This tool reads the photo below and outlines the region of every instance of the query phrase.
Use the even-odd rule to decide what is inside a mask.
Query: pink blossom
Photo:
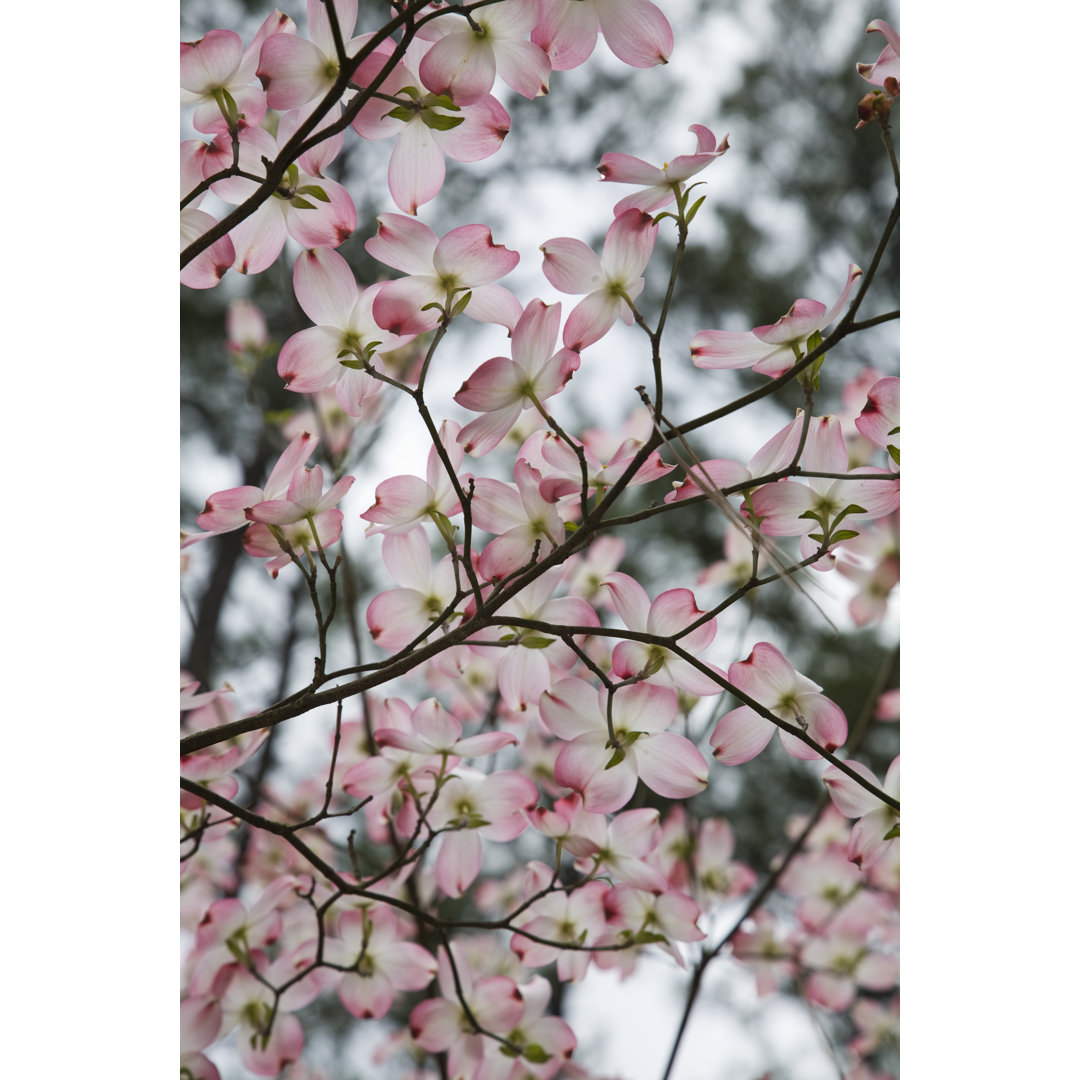
[[[880,19],[874,19],[867,27],[867,33],[880,32],[886,40],[886,44],[873,64],[857,63],[857,70],[861,77],[873,85],[886,87],[895,96],[899,96],[900,58],[900,36],[888,23]],[[895,88],[890,88],[886,85],[889,78],[895,81]]]
[[[861,434],[877,446],[887,449],[892,467],[899,467],[900,389],[900,379],[895,377],[886,377],[875,383],[868,392],[866,404],[861,413],[855,420],[855,424]]]
[[[600,30],[612,52],[622,61],[633,67],[644,68],[666,63],[673,47],[673,35],[667,19],[650,0],[537,0],[538,18],[531,39],[548,52],[553,70],[566,70],[579,66],[593,53]]]
[[[381,93],[396,97],[402,104],[392,107],[382,98],[372,98],[358,112],[351,125],[363,139],[396,138],[389,165],[389,191],[397,207],[414,216],[419,206],[431,201],[441,188],[445,177],[445,156],[464,162],[483,160],[497,152],[510,128],[510,116],[497,99],[488,93],[470,104],[456,103],[444,94],[421,93],[422,82],[401,63],[381,82]],[[392,51],[390,44],[384,43],[360,66],[352,82],[365,86],[378,78]]]
[[[433,1053],[447,1052],[450,1076],[463,1078],[479,1076],[489,1040],[474,1030],[461,1005],[454,976],[455,967],[461,992],[477,1022],[485,1030],[505,1037],[525,1015],[525,1003],[520,991],[512,979],[504,976],[492,976],[476,980],[459,946],[452,944],[454,965],[452,969],[445,949],[440,949],[438,959],[438,980],[441,997],[422,1002],[413,1009],[409,1021],[410,1034],[422,1048]]]
[[[325,3],[320,0],[307,0],[308,31],[311,41],[298,36],[271,38],[261,48],[256,74],[266,93],[267,102],[272,109],[282,111],[295,109],[323,96],[333,85],[339,75],[339,60]],[[349,40],[356,23],[357,0],[335,0],[333,5],[347,53],[354,52],[361,39]]]
[[[232,240],[227,235],[220,238],[181,269],[180,282],[190,288],[203,289],[215,287],[236,259],[235,250]],[[182,251],[217,224],[217,220],[208,213],[189,205],[182,210],[180,216],[180,247]]]
[[[180,44],[180,63],[181,103],[197,105],[191,122],[198,131],[214,134],[228,130],[230,117],[242,117],[250,124],[258,124],[267,110],[266,96],[261,89],[252,85],[262,45],[270,36],[296,34],[296,26],[289,17],[275,9],[263,23],[248,48],[244,51],[240,37],[234,31],[221,29],[211,30],[199,41]]]
[[[615,607],[628,629],[659,638],[668,638],[678,634],[704,614],[697,608],[692,592],[687,589],[667,590],[650,603],[642,586],[626,574],[617,572],[610,575],[606,583]],[[640,676],[657,685],[677,688],[699,696],[711,696],[722,692],[722,686],[692,664],[659,645],[624,639],[614,649],[612,655],[612,671],[620,679]],[[698,657],[713,640],[716,632],[715,620],[711,619],[679,638],[680,648]]]
[[[419,73],[424,85],[438,94],[447,94],[459,105],[467,105],[479,100],[491,91],[497,73],[516,92],[529,99],[547,93],[551,64],[545,49],[528,40],[536,19],[531,0],[505,0],[500,4],[471,10],[468,21],[463,15],[452,14],[427,23],[419,32],[420,38],[437,39],[421,61]]]
[[[295,471],[309,459],[318,444],[318,438],[303,430],[294,436],[273,467],[264,488],[260,489],[249,485],[217,492],[208,498],[196,522],[206,532],[189,536],[182,543],[183,548],[214,535],[245,527],[249,522],[245,510],[264,500],[280,498],[286,491]]]
[[[527,921],[523,921],[520,928],[535,936],[572,945],[595,944],[607,926],[602,898],[610,887],[601,881],[590,881],[572,891],[561,890],[543,896],[528,908]],[[527,967],[542,967],[555,962],[560,981],[580,981],[585,975],[591,959],[590,953],[576,949],[564,950],[516,934],[511,940],[511,947]]]
[[[405,939],[408,931],[391,909],[383,905],[373,905],[363,910],[345,911],[338,920],[338,937],[327,940],[324,955],[329,962],[351,966],[338,984],[338,995],[345,1008],[358,1019],[380,1019],[388,1013],[398,991],[423,989],[434,978],[437,968],[436,960],[421,946]]]
[[[852,529],[857,532],[860,525],[895,512],[899,504],[899,482],[887,469],[863,467],[848,472],[848,456],[839,421],[835,416],[810,418],[800,466],[807,471],[848,475],[842,478],[808,476],[806,483],[790,478],[760,486],[751,497],[753,514],[759,519],[761,532],[769,536],[802,535],[820,543],[828,536],[831,543],[840,528],[839,538],[850,538]],[[810,555],[816,548],[809,544],[803,554]]]
[[[540,457],[547,468],[541,486],[541,493],[544,498],[554,501],[564,497],[580,497],[582,490],[581,466],[576,450],[562,438],[544,430],[529,438],[540,450]],[[617,482],[631,465],[642,445],[638,439],[625,439],[606,463],[602,462],[594,451],[586,444],[580,447],[585,458],[587,483],[587,495],[602,497],[606,490]],[[670,472],[673,467],[662,462],[659,451],[653,451],[636,471],[627,486],[633,487],[648,483]]]
[[[847,735],[846,718],[838,706],[820,693],[821,687],[796,671],[781,653],[769,643],[758,642],[746,660],[732,664],[727,676],[730,682],[778,718],[798,725],[817,743],[830,751],[842,744]],[[726,765],[740,764],[760,754],[778,727],[745,704],[721,718],[709,740],[717,760]],[[780,737],[785,749],[794,757],[806,760],[816,759],[819,755],[804,743],[785,731],[780,731]]]
[[[747,332],[716,330],[699,331],[692,339],[690,344],[691,358],[696,367],[708,369],[730,369],[752,367],[754,371],[775,378],[785,373],[805,355],[803,349],[808,338],[817,331],[824,331],[841,313],[854,286],[863,271],[851,263],[845,286],[838,300],[828,309],[816,300],[798,299],[784,316],[773,324],[757,327]]]
[[[659,167],[651,165],[639,158],[619,153],[605,153],[602,157],[598,169],[604,181],[640,185],[644,185],[644,189],[621,200],[614,207],[615,217],[632,208],[650,214],[670,204],[684,189],[684,182],[705,168],[729,149],[727,135],[718,146],[712,131],[700,124],[694,124],[688,129],[697,136],[698,145],[697,154],[679,156]]]
[[[518,739],[507,731],[490,731],[463,738],[463,729],[459,720],[445,709],[437,700],[432,698],[419,705],[411,714],[412,731],[395,728],[380,729],[375,731],[375,742],[379,747],[390,746],[424,755],[463,758],[471,758],[487,756],[508,745],[517,745]]]
[[[539,713],[554,734],[568,743],[560,752],[555,765],[555,780],[582,793],[586,810],[608,813],[622,808],[633,796],[639,776],[647,786],[666,798],[688,798],[701,792],[707,785],[709,765],[688,739],[667,730],[677,717],[678,707],[674,690],[642,683],[621,689],[611,698],[610,711],[615,740],[612,744],[608,729],[608,691],[595,689],[577,678],[562,680],[552,692],[542,695]]]
[[[376,235],[364,244],[371,257],[410,275],[387,283],[377,296],[373,311],[377,324],[396,334],[418,334],[434,329],[442,316],[437,307],[450,312],[468,295],[463,312],[477,321],[499,323],[511,330],[522,313],[520,302],[505,289],[492,283],[516,267],[520,255],[494,243],[486,225],[466,225],[453,229],[440,239],[428,226],[412,218],[395,214],[382,214]]]
[[[653,251],[657,229],[652,217],[633,208],[620,214],[609,227],[601,256],[597,255],[580,240],[566,237],[553,238],[540,246],[544,254],[543,273],[559,291],[570,294],[587,294],[572,311],[564,327],[563,340],[567,347],[578,352],[602,338],[619,318],[629,326],[635,319],[629,304],[641,293],[645,283],[642,274]]]
[[[324,177],[313,177],[303,172],[297,163],[292,163],[272,197],[265,200],[254,213],[234,227],[229,234],[236,250],[235,268],[241,273],[259,273],[275,262],[289,236],[306,248],[337,247],[349,237],[357,223],[355,201],[341,185]],[[257,177],[265,176],[266,168],[263,159],[274,161],[278,155],[278,143],[267,131],[240,121],[238,138],[241,169]],[[227,203],[240,204],[253,195],[259,185],[259,181],[243,176],[232,176],[215,182],[210,189]],[[208,178],[233,162],[232,142],[229,134],[218,134],[208,148],[204,162],[204,175]]]
[[[465,426],[457,437],[468,453],[481,456],[495,448],[509,432],[524,409],[535,407],[562,390],[581,363],[578,353],[566,348],[555,351],[560,326],[561,304],[548,305],[537,299],[529,303],[511,333],[511,358],[497,357],[483,363],[463,384],[453,399],[464,407],[485,414]]]
[[[342,512],[334,508],[355,481],[352,476],[343,477],[324,493],[322,467],[317,465],[312,469],[298,468],[294,473],[284,497],[257,503],[244,512],[253,523],[245,535],[244,548],[250,554],[268,559],[265,568],[275,578],[280,569],[293,560],[290,550],[297,555],[330,546],[338,540],[341,530]]]
[[[899,812],[881,801],[834,766],[828,766],[821,776],[835,805],[845,816],[859,819],[852,830],[847,856],[859,867],[869,868],[886,853],[898,837]],[[860,762],[850,761],[848,765],[894,798],[899,798],[900,760],[898,755],[890,766],[883,785],[879,785],[871,770]]]
[[[342,256],[330,248],[320,247],[302,253],[294,265],[293,278],[295,296],[306,314],[317,325],[292,335],[285,343],[279,355],[277,369],[289,389],[299,393],[311,393],[332,387],[342,408],[351,416],[359,416],[382,391],[383,384],[363,369],[365,363],[381,370],[378,354],[392,351],[411,341],[411,336],[399,337],[380,328],[373,317],[372,307],[382,285],[378,284],[362,291],[358,289],[352,271]]]
[[[479,570],[486,581],[497,581],[529,563],[532,558],[542,559],[563,540],[564,526],[555,506],[540,495],[541,474],[519,459],[514,466],[514,486],[493,479],[481,478],[476,481],[471,506],[474,523],[497,537],[486,545],[480,557]]]
[[[475,879],[481,868],[483,848],[481,838],[502,842],[516,838],[529,824],[524,812],[535,805],[539,794],[533,783],[516,772],[504,771],[486,775],[465,767],[460,767],[443,783],[434,806],[426,819],[433,830],[450,829],[442,839],[435,864],[435,877],[441,890],[448,896],[459,897]]]
[[[396,652],[414,640],[449,607],[457,594],[457,576],[454,557],[448,554],[433,569],[429,541],[423,528],[415,527],[404,533],[395,532],[386,534],[382,550],[384,564],[400,587],[377,594],[369,605],[366,618],[374,642],[381,648]],[[445,630],[451,628],[458,619],[456,615],[442,625]]]

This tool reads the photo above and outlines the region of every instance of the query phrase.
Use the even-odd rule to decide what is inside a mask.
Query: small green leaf
[[[634,943],[639,944],[666,943],[668,939],[663,935],[648,931],[640,931],[633,936]]]
[[[673,220],[677,220],[676,215],[668,211],[663,211],[653,217],[654,223],[658,223],[665,218],[670,218]]]
[[[537,636],[531,636],[521,640],[519,644],[526,648],[535,649],[545,649],[557,639],[551,638],[545,638]]]
[[[577,523],[573,522],[564,522],[565,531],[568,533],[572,533],[577,531],[579,527]]]
[[[900,449],[894,445],[888,444],[887,449],[890,456],[896,463],[898,466],[900,463]]]
[[[830,543],[839,543],[853,538],[859,535],[858,531],[847,529],[835,531],[830,536]]]
[[[425,125],[432,129],[440,131],[448,131],[458,126],[464,122],[465,117],[455,117],[445,116],[425,109],[420,115],[422,120]]]
[[[651,656],[647,664],[638,674],[642,679],[646,679],[660,671],[663,666],[666,657],[661,653],[657,653]]]
[[[447,95],[443,94],[433,94],[429,93],[423,100],[424,108],[441,108],[450,110],[455,112],[460,111],[460,107],[454,103],[453,99]]]
[[[524,1058],[529,1062],[535,1064],[542,1064],[547,1062],[551,1057],[538,1043],[532,1043],[525,1047],[523,1054]]]
[[[355,370],[364,370],[365,366],[364,362],[353,357],[348,359],[339,357],[339,363],[347,368]],[[344,353],[342,357],[350,356],[352,354]]]
[[[417,114],[412,108],[406,105],[402,105],[396,107],[385,114],[381,119],[392,118],[397,119],[405,123],[409,123]]]
[[[899,838],[900,834],[900,825],[898,821],[884,836],[882,840],[889,840]]]
[[[886,434],[891,436],[900,433],[900,426],[898,425]]]
[[[330,198],[322,187],[318,185],[313,184],[303,186],[297,189],[300,194],[308,195],[322,202],[326,203],[330,203]]]
[[[616,767],[624,761],[626,756],[624,750],[618,747],[614,752],[611,758],[605,766],[605,771],[612,768]]]
[[[436,525],[440,533],[449,546],[453,546],[455,542],[456,527],[450,521],[446,515],[436,510],[430,510],[427,512]]]
[[[686,218],[686,223],[690,224],[705,200],[706,196],[699,197],[687,213]]]
[[[450,315],[451,318],[458,316],[465,310],[473,295],[471,290],[466,292],[454,302]]]
[[[412,86],[407,86],[398,91],[398,93],[404,94],[409,97],[414,101],[419,103],[421,101],[422,97],[420,90]]]
[[[300,209],[315,209],[314,205],[310,202],[298,196],[294,196],[290,201],[293,208]]]

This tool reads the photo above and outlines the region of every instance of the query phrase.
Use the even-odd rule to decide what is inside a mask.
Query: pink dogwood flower
[[[527,564],[535,555],[542,560],[563,538],[565,529],[556,507],[541,496],[540,489],[542,478],[538,471],[519,458],[514,467],[514,486],[489,478],[476,479],[471,507],[475,524],[496,537],[485,546],[478,563],[481,576],[488,581],[497,581]]]
[[[382,82],[381,93],[396,97],[402,103],[393,107],[381,98],[372,98],[358,112],[351,125],[364,139],[396,138],[389,164],[388,178],[390,194],[398,208],[411,216],[438,193],[445,179],[445,156],[463,162],[483,160],[497,152],[510,129],[510,116],[496,98],[489,93],[468,104],[456,103],[444,94],[425,92],[423,82],[401,63]],[[362,63],[352,81],[363,86],[377,78],[392,52],[392,46],[386,42]]]
[[[326,960],[343,966],[352,965],[338,984],[338,995],[345,1008],[358,1019],[380,1019],[388,1013],[397,992],[423,989],[436,976],[437,962],[423,947],[407,940],[403,923],[388,906],[373,905],[364,909],[343,912],[339,920],[337,937],[326,940],[324,951]]]
[[[417,526],[404,533],[386,533],[381,554],[388,570],[401,587],[377,594],[369,605],[366,618],[374,642],[381,648],[396,652],[414,640],[449,607],[458,592],[454,558],[448,554],[432,568],[430,546],[425,530]],[[457,620],[456,614],[442,626],[444,630],[452,628]]]
[[[323,0],[307,0],[307,17],[309,40],[296,35],[268,40],[260,51],[256,74],[262,84],[270,108],[282,111],[295,109],[323,96],[333,85],[339,74],[339,62],[330,23]],[[350,39],[357,17],[357,0],[332,0],[347,54],[354,54],[362,39]]]
[[[595,49],[598,32],[602,32],[611,51],[622,61],[633,67],[644,68],[666,63],[673,47],[673,35],[666,17],[650,0],[537,0],[538,18],[531,39],[549,54],[553,70],[568,70],[585,62]]]
[[[463,1079],[481,1076],[487,1047],[492,1041],[475,1031],[462,1006],[458,994],[458,984],[473,1016],[484,1030],[505,1037],[525,1015],[525,1002],[519,989],[511,978],[496,975],[476,980],[460,946],[453,943],[454,969],[450,964],[444,947],[438,951],[438,984],[442,996],[422,1002],[413,1009],[409,1019],[409,1029],[414,1040],[424,1049],[433,1053],[447,1052],[449,1075]]]
[[[857,63],[857,70],[860,76],[873,85],[886,87],[895,96],[899,96],[900,58],[900,36],[888,23],[880,19],[874,19],[867,27],[867,33],[880,32],[886,40],[886,44],[873,64]],[[895,80],[896,86],[891,90],[886,84],[889,79]]]
[[[335,508],[354,482],[354,476],[344,476],[324,493],[322,467],[317,465],[313,469],[299,468],[294,473],[284,497],[260,502],[244,512],[253,523],[245,535],[244,548],[250,554],[267,559],[266,570],[275,578],[280,569],[292,561],[289,549],[297,555],[330,546],[341,536],[342,512]]]
[[[580,365],[580,354],[568,348],[555,351],[560,326],[561,304],[548,305],[537,299],[529,303],[511,333],[511,358],[497,357],[485,362],[467,378],[453,399],[465,408],[485,414],[466,425],[457,437],[468,453],[480,457],[495,448],[511,430],[523,410],[540,406],[545,400],[561,391]]]
[[[450,829],[443,837],[435,863],[435,879],[446,896],[460,897],[480,872],[483,852],[482,837],[502,843],[514,839],[529,825],[524,812],[536,805],[539,794],[534,784],[516,771],[503,771],[486,775],[460,765],[443,785],[434,806],[428,813],[427,820],[432,829]]]
[[[207,500],[195,523],[206,532],[187,536],[181,546],[186,547],[215,535],[248,526],[247,509],[261,502],[280,498],[285,494],[296,470],[303,467],[318,445],[318,438],[305,430],[294,436],[275,464],[263,489],[248,485],[214,493]]]
[[[276,191],[251,215],[232,229],[229,234],[236,250],[235,268],[241,273],[259,273],[275,262],[289,236],[305,248],[337,247],[349,237],[357,223],[355,202],[341,185],[327,178],[310,176],[293,162]],[[278,155],[278,142],[262,128],[240,121],[239,128],[240,167],[248,174],[262,177],[266,169],[262,159],[273,161]],[[244,176],[234,176],[217,181],[212,186],[213,192],[229,204],[241,204],[257,190],[259,181]],[[233,151],[229,134],[219,134],[208,147],[203,167],[206,178],[232,163]]]
[[[180,283],[190,288],[203,289],[215,287],[228,270],[233,266],[236,258],[235,248],[231,238],[227,235],[220,238],[180,270]],[[180,246],[181,252],[219,222],[212,215],[193,206],[187,206],[180,213]]]
[[[887,377],[879,380],[868,391],[866,404],[854,423],[860,433],[872,443],[887,450],[892,464],[898,467],[900,455],[899,445],[900,411],[900,379],[895,377]]]
[[[366,534],[408,532],[428,517],[437,520],[438,514],[448,519],[461,512],[460,502],[437,450],[433,447],[428,453],[426,481],[414,476],[400,475],[381,482],[376,488],[374,504],[359,516],[370,523]],[[461,471],[464,453],[459,441],[460,426],[451,421],[444,421],[440,427],[439,440],[461,484],[467,488],[472,475]]]
[[[260,88],[252,85],[262,45],[270,36],[296,34],[296,27],[292,19],[276,9],[263,23],[248,48],[244,49],[240,38],[234,31],[222,29],[211,30],[199,41],[180,44],[180,65],[181,103],[197,105],[191,122],[197,131],[214,134],[228,131],[230,117],[242,117],[250,124],[258,124],[267,110],[266,96]]]
[[[809,471],[848,475],[844,478],[808,477],[806,483],[791,478],[763,485],[754,492],[751,498],[754,515],[759,519],[761,532],[769,536],[804,536],[819,542],[826,536],[850,537],[862,523],[886,516],[899,507],[899,479],[887,470],[874,467],[862,467],[847,473],[848,455],[840,424],[835,416],[811,417],[800,465]],[[814,545],[808,544],[803,555],[812,555]]]
[[[773,324],[758,327],[746,332],[715,330],[704,330],[695,334],[690,343],[691,358],[696,367],[707,369],[731,369],[752,367],[754,371],[775,378],[785,373],[803,357],[806,341],[811,335],[828,327],[842,311],[855,284],[863,272],[854,264],[850,264],[847,282],[838,300],[828,310],[822,302],[803,298],[796,300],[788,312]]]
[[[843,743],[847,736],[847,723],[843,713],[835,703],[820,693],[821,687],[796,671],[779,650],[769,643],[758,642],[746,660],[732,664],[728,673],[729,681],[780,719],[797,724],[820,745],[831,751]],[[720,719],[709,740],[717,760],[726,765],[737,765],[754,758],[764,750],[778,727],[745,704],[728,713]],[[785,731],[780,731],[781,741],[789,754],[804,761],[819,758],[816,751]]]
[[[675,690],[643,683],[620,689],[611,699],[611,721],[615,737],[614,745],[610,739],[607,718],[608,694],[577,678],[564,679],[540,699],[540,716],[555,735],[567,742],[556,759],[554,775],[557,782],[582,793],[585,810],[605,813],[619,810],[632,798],[639,778],[651,789],[667,798],[684,799],[699,793],[707,786],[708,764],[689,740],[668,730],[679,714]]]
[[[459,226],[440,239],[427,225],[404,215],[380,214],[378,232],[364,244],[369,254],[380,262],[403,271],[409,276],[386,283],[372,308],[377,324],[398,335],[423,333],[435,328],[442,316],[437,306],[451,312],[467,293],[464,313],[477,321],[498,323],[512,330],[523,310],[520,303],[508,290],[492,283],[509,273],[519,262],[519,254],[493,242],[489,228],[478,224]]]
[[[529,99],[547,93],[551,64],[546,50],[529,40],[536,18],[532,0],[505,0],[500,4],[472,10],[467,20],[463,15],[453,14],[429,22],[419,30],[418,37],[436,40],[420,62],[419,73],[424,85],[436,93],[449,95],[457,105],[468,105],[480,100],[491,91],[497,73],[516,92]]]
[[[834,804],[845,816],[858,819],[852,830],[848,848],[848,858],[860,868],[867,869],[884,856],[898,837],[899,812],[881,801],[831,764],[822,774],[822,781],[826,786]],[[882,789],[889,795],[899,799],[900,772],[900,758],[898,755],[889,766]],[[848,761],[849,766],[876,785],[878,781],[869,768],[857,761]]]
[[[564,345],[577,352],[599,340],[611,329],[618,317],[629,326],[635,320],[629,304],[641,293],[645,283],[642,274],[651,256],[655,243],[657,228],[652,218],[638,210],[633,209],[620,214],[609,227],[601,257],[580,240],[567,237],[553,238],[540,246],[544,255],[543,272],[554,287],[567,294],[588,294],[576,306],[568,318],[563,333]]]
[[[390,352],[411,340],[411,336],[401,337],[384,330],[376,323],[371,309],[382,285],[376,284],[364,290],[358,289],[353,273],[344,258],[332,248],[320,247],[302,253],[294,265],[293,277],[294,291],[301,308],[316,325],[292,335],[285,343],[279,355],[277,369],[287,388],[298,393],[311,393],[333,387],[340,406],[352,417],[359,416],[385,385],[362,369],[365,362],[379,370],[378,352]]]
[[[703,613],[697,608],[692,592],[687,589],[672,589],[661,594],[651,604],[642,586],[626,574],[616,572],[609,575],[606,583],[614,606],[628,629],[661,638],[672,637],[697,620]],[[620,679],[641,675],[655,685],[677,688],[698,696],[711,696],[722,692],[722,686],[697,668],[661,646],[633,640],[624,640],[614,647],[612,655],[612,672]],[[697,657],[711,644],[716,632],[716,620],[710,619],[679,639],[680,648]]]
[[[670,204],[684,189],[684,182],[701,171],[729,149],[727,135],[718,146],[713,131],[699,124],[692,124],[689,129],[697,137],[698,145],[697,153],[678,157],[658,168],[636,157],[620,153],[604,153],[598,167],[603,181],[628,184],[644,185],[644,189],[621,200],[614,207],[615,217],[632,208],[650,214]]]

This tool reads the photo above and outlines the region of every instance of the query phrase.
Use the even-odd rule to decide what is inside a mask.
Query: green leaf
[[[381,119],[393,118],[406,123],[410,122],[417,114],[412,108],[406,105],[402,105],[396,107],[385,114]]]
[[[618,747],[614,752],[611,758],[605,766],[605,771],[612,768],[616,767],[624,761],[626,756],[624,750]]]
[[[451,318],[458,316],[464,311],[472,297],[472,290],[466,292],[454,302],[450,315]]]
[[[308,195],[322,202],[326,203],[330,203],[330,198],[321,186],[312,184],[303,186],[297,189],[300,194]]]
[[[859,535],[858,531],[847,529],[835,531],[830,536],[830,543],[839,543],[853,538]]]
[[[298,196],[294,196],[290,201],[293,208],[302,209],[315,209],[314,205],[310,202]]]
[[[365,366],[364,362],[355,358],[346,359],[342,357],[348,356],[351,354],[345,353],[339,358],[339,363],[347,368],[355,370],[364,370]]]
[[[889,840],[899,838],[900,834],[900,825],[898,821],[885,835],[882,839]]]
[[[646,679],[660,671],[663,666],[666,657],[661,653],[657,653],[651,656],[647,664],[638,674],[642,679]]]
[[[398,91],[398,93],[404,94],[409,97],[414,101],[418,103],[422,100],[422,95],[419,89],[412,86],[407,86]]]
[[[640,944],[667,943],[667,938],[663,935],[648,931],[640,931],[633,936],[634,943]]]
[[[428,515],[433,520],[442,536],[449,546],[454,547],[456,528],[450,521],[446,515],[436,510],[429,510]]]
[[[565,531],[568,533],[572,533],[577,531],[579,527],[577,523],[573,522],[565,522],[564,525]]]
[[[699,197],[687,213],[686,218],[686,223],[690,224],[705,200],[706,196]]]
[[[898,425],[886,434],[891,436],[900,433],[900,426]]]
[[[545,638],[537,636],[531,636],[523,639],[518,643],[524,647],[534,649],[545,649],[557,639],[551,638]]]
[[[455,117],[445,116],[425,109],[420,115],[422,120],[425,125],[432,129],[440,131],[447,131],[456,127],[464,122],[465,117]]]
[[[449,96],[444,94],[433,94],[429,93],[423,100],[424,108],[442,108],[457,112],[460,111],[460,106],[454,103],[453,99]]]
[[[899,465],[900,463],[900,449],[894,445],[890,444],[887,447],[887,451],[892,459]]]
[[[523,1056],[528,1062],[536,1064],[542,1064],[547,1062],[551,1057],[538,1043],[531,1043],[524,1048]]]

